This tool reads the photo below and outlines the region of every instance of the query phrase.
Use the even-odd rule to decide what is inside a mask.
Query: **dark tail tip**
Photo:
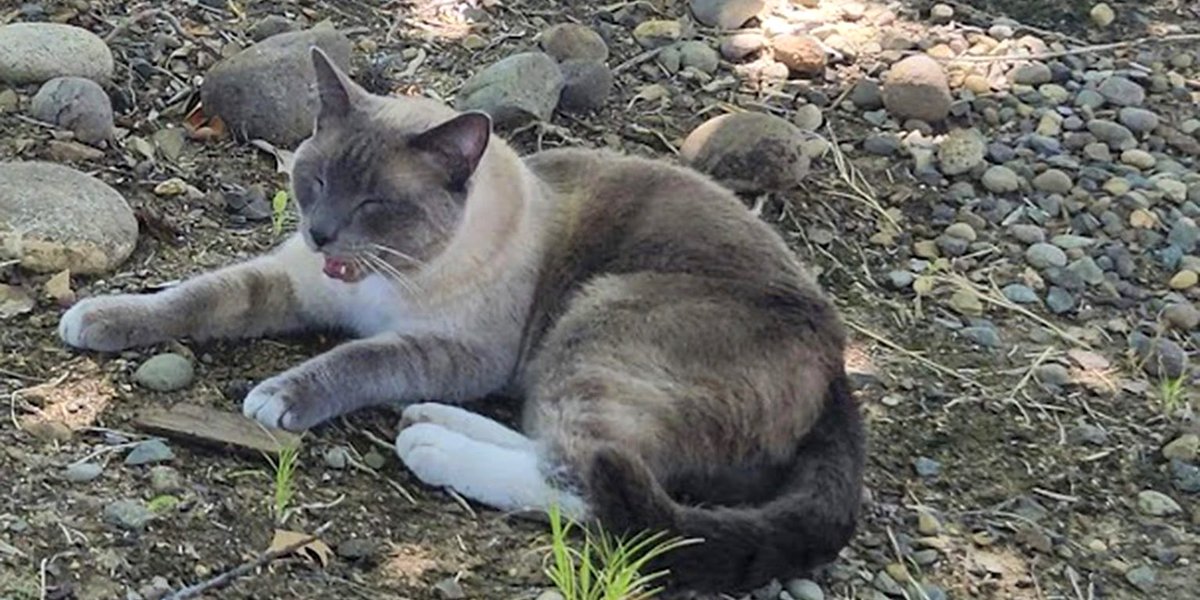
[[[590,500],[599,520],[607,529],[619,534],[651,530],[671,529],[674,524],[674,503],[664,492],[647,466],[641,460],[614,447],[600,448],[594,455],[588,482]]]

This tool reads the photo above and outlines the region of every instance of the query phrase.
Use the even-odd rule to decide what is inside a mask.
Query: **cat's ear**
[[[445,169],[449,175],[449,188],[461,191],[478,166],[489,142],[492,126],[491,118],[487,114],[480,112],[467,112],[411,138],[410,146],[426,154],[439,166]]]
[[[319,103],[318,122],[325,119],[345,116],[352,110],[356,96],[359,94],[359,89],[328,56],[325,52],[315,45],[311,50],[311,57],[314,69]]]

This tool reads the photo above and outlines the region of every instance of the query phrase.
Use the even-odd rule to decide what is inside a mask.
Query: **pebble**
[[[820,128],[824,121],[823,113],[820,108],[812,104],[807,104],[798,108],[793,118],[793,122],[797,127],[803,131],[815,131]]]
[[[107,504],[103,511],[103,517],[106,522],[128,530],[141,531],[153,518],[153,514],[139,501],[127,499],[120,499]]]
[[[896,289],[907,289],[912,286],[916,276],[911,272],[900,270],[893,270],[888,273],[889,282]]]
[[[1010,80],[1016,84],[1034,86],[1049,83],[1052,79],[1052,74],[1049,66],[1042,62],[1036,61],[1019,64],[1010,74]]]
[[[982,302],[977,295],[966,290],[960,290],[951,295],[950,304],[952,308],[961,314],[970,316],[981,315],[984,311],[984,307]]]
[[[969,129],[954,129],[939,146],[938,155],[941,171],[946,175],[956,175],[968,172],[985,161],[986,144],[982,135],[975,128]]]
[[[579,59],[571,59],[563,62],[559,65],[563,81],[558,107],[567,112],[586,112],[602,108],[606,103],[614,88],[614,78],[610,69],[602,63],[591,60]]]
[[[1136,147],[1136,141],[1132,133],[1127,127],[1112,121],[1100,119],[1093,119],[1087,122],[1088,131],[1115,150],[1123,150]]]
[[[1158,179],[1155,183],[1155,187],[1165,195],[1168,199],[1177,204],[1183,203],[1187,198],[1188,190],[1186,184],[1172,179]]]
[[[1031,304],[1039,302],[1039,298],[1035,291],[1027,286],[1022,284],[1010,284],[1005,286],[1002,290],[1003,295],[1009,300],[1018,304]]]
[[[823,48],[816,38],[806,35],[789,35],[776,36],[770,41],[774,51],[775,59],[788,67],[789,71],[797,75],[806,76],[817,75],[824,70],[826,63],[826,56]]]
[[[1071,293],[1062,287],[1052,286],[1049,290],[1046,299],[1046,306],[1055,314],[1063,314],[1075,308],[1076,304],[1076,299]]]
[[[95,145],[109,142],[114,136],[113,112],[109,97],[100,85],[93,80],[80,77],[57,77],[44,83],[32,99],[30,111],[35,118],[72,132],[78,141]]]
[[[703,42],[694,40],[682,42],[678,45],[682,68],[693,68],[699,71],[710,75],[716,72],[719,66],[719,55],[709,45]]]
[[[1151,566],[1143,565],[1131,569],[1125,573],[1125,579],[1132,585],[1143,593],[1149,593],[1155,585],[1157,576],[1155,571]]]
[[[0,26],[0,81],[15,85],[38,84],[57,77],[81,77],[105,84],[111,79],[114,69],[113,56],[106,43],[98,36],[85,29],[70,25],[54,23],[15,23]]]
[[[935,477],[940,473],[941,465],[938,461],[925,457],[917,457],[913,463],[914,469],[917,474],[922,477]]]
[[[632,34],[636,42],[644,48],[650,49],[663,47],[675,43],[681,39],[683,32],[682,24],[675,20],[647,20],[636,26]]]
[[[1112,161],[1112,155],[1108,145],[1102,142],[1092,142],[1083,147],[1083,155],[1091,160],[1103,163],[1107,163]],[[1136,151],[1131,149],[1125,152],[1131,152]],[[1154,157],[1150,157],[1152,162]],[[1144,153],[1148,156],[1150,154]]]
[[[158,465],[151,468],[149,474],[151,489],[155,492],[161,494],[180,492],[185,490],[186,486],[182,476],[175,468],[164,465]]]
[[[1104,272],[1090,256],[1084,256],[1068,264],[1067,270],[1075,274],[1086,283],[1093,286],[1099,285],[1105,281]]]
[[[1172,483],[1176,489],[1182,492],[1190,494],[1200,492],[1200,467],[1177,460],[1170,461],[1170,469],[1172,477]]]
[[[1187,355],[1181,346],[1172,340],[1162,337],[1150,338],[1136,331],[1129,339],[1130,346],[1134,349],[1139,362],[1146,373],[1159,379],[1177,379],[1185,373],[1188,363]]]
[[[295,31],[298,27],[296,23],[290,19],[281,15],[267,15],[251,26],[247,32],[253,41],[258,42],[273,36],[284,33]]]
[[[22,237],[18,256],[21,266],[36,272],[56,273],[68,268],[74,274],[103,274],[120,265],[132,252],[137,242],[138,224],[132,210],[120,194],[100,180],[65,166],[42,162],[0,162],[0,243],[6,238],[5,231],[22,231]]]
[[[1178,272],[1168,282],[1169,287],[1175,290],[1187,290],[1196,286],[1198,281],[1198,274],[1194,271],[1185,269]]]
[[[1157,161],[1151,154],[1143,150],[1134,148],[1126,150],[1122,152],[1120,158],[1121,162],[1142,170],[1149,170],[1153,168]],[[1108,146],[1104,146],[1106,150]]]
[[[532,120],[548,121],[560,99],[565,82],[564,75],[552,57],[542,52],[526,52],[509,56],[487,67],[470,77],[457,94],[455,105],[460,110],[479,110],[489,114],[497,125],[502,127],[519,125]]]
[[[1151,111],[1144,109],[1131,106],[1124,106],[1118,112],[1118,121],[1123,125],[1135,133],[1148,133],[1156,129],[1159,125],[1159,117]]]
[[[1101,28],[1106,28],[1114,22],[1116,16],[1114,11],[1107,3],[1098,3],[1089,11],[1089,16],[1093,24]]]
[[[1086,88],[1079,91],[1075,98],[1075,104],[1077,107],[1095,110],[1101,108],[1106,102],[1104,96],[1095,90],[1090,88]]]
[[[68,481],[75,483],[82,483],[89,482],[99,477],[103,470],[103,466],[97,463],[91,462],[70,464],[63,472],[63,477]]]
[[[680,155],[684,162],[717,179],[735,191],[781,190],[794,188],[808,173],[810,160],[800,149],[805,136],[797,127],[777,116],[754,112],[744,112],[717,116],[700,125],[686,138],[680,149]]]
[[[950,5],[938,3],[932,6],[930,10],[930,21],[936,24],[943,24],[948,23],[954,18],[954,8]]]
[[[1122,76],[1113,76],[1103,80],[1096,90],[1110,103],[1124,107],[1141,105],[1145,99],[1145,91],[1142,86]]]
[[[1200,227],[1193,218],[1184,216],[1178,218],[1172,226],[1167,238],[1168,243],[1178,248],[1186,253],[1192,252],[1200,242]]]
[[[1180,436],[1163,447],[1162,452],[1165,459],[1172,460],[1180,460],[1186,462],[1194,462],[1200,454],[1200,435],[1193,433],[1189,433]]]
[[[981,346],[987,348],[995,348],[1001,346],[1001,339],[998,331],[993,327],[965,327],[959,331],[960,335]]]
[[[1170,497],[1160,492],[1152,490],[1144,490],[1137,495],[1137,503],[1139,511],[1146,515],[1159,517],[1175,515],[1183,511],[1178,503]]]
[[[914,55],[906,58],[894,64],[888,72],[882,94],[884,103],[889,113],[900,119],[918,119],[931,124],[944,120],[949,113],[952,101],[947,78],[942,66],[933,58],[923,55]]]
[[[467,597],[463,588],[456,578],[450,577],[436,583],[433,587],[439,598],[446,600],[461,600]]]
[[[1051,83],[1038,86],[1038,92],[1044,101],[1051,105],[1055,106],[1066,103],[1071,97],[1071,93],[1065,88],[1057,84]]]
[[[1103,429],[1097,426],[1089,424],[1079,424],[1068,433],[1068,439],[1073,443],[1079,445],[1089,444],[1089,445],[1105,447],[1109,441],[1108,433]]]
[[[1034,178],[1032,182],[1033,187],[1038,190],[1049,193],[1065,194],[1069,192],[1074,185],[1070,176],[1062,170],[1056,169],[1048,169]]]
[[[1025,258],[1028,263],[1038,269],[1045,269],[1051,267],[1064,267],[1067,263],[1067,257],[1064,251],[1051,243],[1040,242],[1032,245],[1025,251]]]
[[[319,25],[309,30],[282,33],[272,36],[218,62],[206,73],[200,90],[202,102],[207,113],[219,116],[231,131],[248,139],[262,139],[281,147],[291,148],[312,134],[317,93],[310,49],[315,46],[323,50],[333,63],[344,70],[349,68],[352,44],[346,36],[329,25]]]
[[[175,457],[174,453],[166,443],[159,439],[151,439],[142,442],[133,447],[124,460],[124,464],[128,466],[139,466],[154,463],[172,461]]]
[[[370,557],[377,552],[379,545],[375,540],[360,538],[352,538],[337,545],[336,551],[339,557],[349,560],[359,560]]]
[[[739,61],[764,48],[768,43],[766,37],[757,33],[736,33],[722,39],[719,50],[723,57],[731,61]]]
[[[928,511],[922,510],[918,512],[917,531],[923,536],[936,536],[941,532],[942,526],[937,517]]]
[[[372,447],[363,456],[363,463],[373,469],[378,470],[382,468],[386,462],[385,456]]]
[[[872,582],[873,587],[881,592],[890,596],[904,596],[904,589],[896,582],[894,578],[885,571],[878,571]]]
[[[739,28],[752,18],[762,12],[766,5],[766,0],[691,0],[690,4],[692,13],[696,20],[709,27],[717,27],[723,29],[735,29]]]
[[[1015,171],[1007,167],[1000,165],[996,165],[988,168],[982,176],[981,181],[985,188],[993,193],[1001,194],[1015,192],[1020,188],[1020,178]]]
[[[796,600],[825,600],[825,594],[819,585],[813,581],[808,579],[793,579],[786,582],[784,586],[785,590],[789,594]]]
[[[194,378],[194,368],[191,361],[184,356],[174,353],[163,353],[150,358],[136,370],[133,377],[135,381],[144,387],[161,392],[170,392],[179,390],[189,386]]]
[[[345,469],[349,461],[349,453],[344,447],[338,446],[327,449],[323,457],[327,467],[337,470]]]
[[[878,110],[884,106],[883,102],[882,89],[878,81],[866,78],[862,78],[857,81],[851,91],[849,98],[852,103],[860,109],[869,111]]]
[[[586,26],[572,23],[561,23],[552,26],[541,33],[538,40],[541,48],[544,52],[559,62],[576,59],[604,63],[609,58],[609,50],[603,38],[594,30]]]
[[[871,154],[883,156],[891,156],[900,151],[902,147],[902,143],[894,134],[888,133],[871,133],[863,140],[863,150]]]
[[[1200,327],[1200,309],[1198,309],[1192,304],[1187,302],[1173,303],[1163,310],[1163,318],[1174,329],[1186,332]]]

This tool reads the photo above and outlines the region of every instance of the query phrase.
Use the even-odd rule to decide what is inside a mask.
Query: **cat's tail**
[[[686,538],[698,538],[704,541],[677,549],[651,565],[650,570],[669,569],[666,582],[670,588],[710,592],[736,592],[767,584],[771,579],[799,576],[834,559],[854,533],[859,514],[865,439],[862,420],[844,375],[838,376],[829,387],[823,413],[799,447],[787,480],[775,497],[757,506],[719,507],[686,506],[673,501],[641,459],[613,446],[598,452],[588,478],[589,500],[602,526],[616,532],[662,531]]]

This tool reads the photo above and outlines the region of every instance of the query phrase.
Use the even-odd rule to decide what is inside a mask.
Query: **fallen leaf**
[[[249,140],[250,144],[268,153],[273,155],[276,160],[276,172],[290,176],[294,158],[294,153],[285,149],[281,149],[266,141],[261,139]]]
[[[70,270],[63,270],[51,277],[45,284],[44,288],[48,296],[50,297],[61,306],[66,306],[74,303],[76,296],[71,287]]]
[[[1088,370],[1104,371],[1110,367],[1110,362],[1103,356],[1095,352],[1076,348],[1068,351],[1067,355],[1082,368]]]
[[[0,284],[0,318],[5,319],[31,311],[34,306],[35,302],[32,296],[21,287]]]
[[[326,543],[314,537],[312,540],[299,546],[292,552],[309,560],[318,563],[323,567],[327,566],[333,554],[332,550]],[[279,552],[306,539],[313,537],[308,534],[286,530],[276,529],[268,552]]]

